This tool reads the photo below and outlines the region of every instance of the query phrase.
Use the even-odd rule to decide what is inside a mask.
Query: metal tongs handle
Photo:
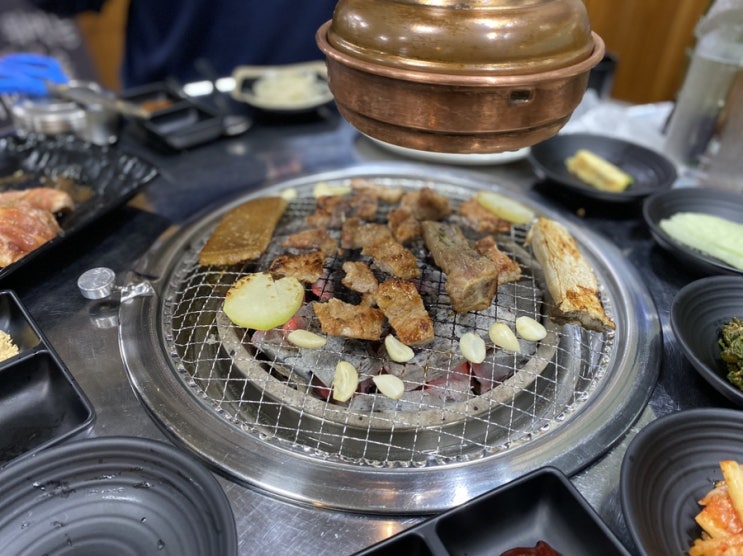
[[[54,96],[78,103],[85,106],[98,105],[104,108],[110,109],[122,115],[132,117],[146,119],[152,115],[150,111],[136,104],[114,97],[110,97],[92,89],[76,86],[73,84],[61,84],[47,83],[47,87],[50,94]]]

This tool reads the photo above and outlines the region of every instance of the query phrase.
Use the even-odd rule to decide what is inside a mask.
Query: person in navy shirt
[[[205,78],[195,62],[205,58],[218,76],[228,76],[238,65],[269,65],[293,63],[324,58],[315,41],[315,33],[320,26],[332,17],[336,0],[130,0],[126,29],[125,48],[121,77],[124,88],[170,79],[187,82]],[[84,11],[100,11],[106,0],[31,0],[37,8],[62,16],[71,16]]]

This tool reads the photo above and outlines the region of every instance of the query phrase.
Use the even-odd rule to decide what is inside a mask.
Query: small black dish
[[[672,162],[662,155],[650,149],[621,139],[598,135],[581,133],[558,135],[530,147],[529,160],[536,174],[541,178],[587,198],[614,203],[626,203],[638,201],[654,193],[671,188],[677,177],[676,169]],[[566,160],[574,155],[580,149],[587,149],[617,166],[633,177],[634,181],[624,192],[611,192],[600,190],[587,184],[569,172],[566,166]]]
[[[631,442],[624,456],[620,473],[620,493],[622,509],[629,531],[642,556],[685,554],[702,531],[693,518],[702,509],[698,502],[722,477],[718,462],[729,459],[743,461],[743,412],[737,410],[704,408],[682,411],[662,417],[644,427]]]
[[[731,266],[718,259],[688,246],[674,239],[661,229],[660,222],[680,212],[695,212],[708,214],[724,218],[734,222],[743,223],[743,194],[711,188],[686,187],[673,189],[653,195],[643,202],[643,216],[656,242],[684,263],[703,274],[728,274],[743,275],[743,270]]]
[[[19,461],[0,471],[0,498],[4,502],[0,518],[0,545],[7,554],[46,554],[50,556],[69,554],[140,554],[190,556],[214,555],[231,556],[237,554],[237,537],[234,516],[228,500],[218,481],[207,469],[190,456],[170,445],[150,439],[127,437],[101,437],[67,443],[44,451],[32,458]]]
[[[670,317],[672,329],[685,355],[699,373],[713,387],[730,401],[743,407],[743,392],[726,379],[727,369],[720,356],[718,341],[721,328],[734,317],[743,318],[743,277],[733,276],[713,276],[697,280],[683,287],[676,296],[672,304]]]
[[[24,307],[11,290],[0,291],[0,330],[9,334],[19,353],[0,362],[0,458],[0,468],[22,457],[27,457],[84,431],[92,424],[95,418],[94,408],[67,368],[48,343]]]
[[[628,555],[629,553],[561,471],[552,467],[543,467],[512,481],[442,514],[362,551],[357,555],[372,556],[411,554],[441,556],[452,554],[495,555],[516,547],[533,547],[541,540],[560,553],[573,556],[614,555]]]

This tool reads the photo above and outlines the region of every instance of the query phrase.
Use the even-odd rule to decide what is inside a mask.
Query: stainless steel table
[[[144,157],[160,167],[160,176],[128,205],[90,227],[57,250],[7,278],[0,287],[15,290],[96,407],[97,419],[89,436],[133,435],[165,440],[164,435],[143,408],[129,384],[119,352],[117,329],[117,309],[115,303],[86,301],[75,286],[79,275],[92,267],[106,266],[121,274],[130,267],[168,227],[180,225],[207,207],[212,207],[267,181],[370,162],[392,160],[396,157],[359,134],[330,109],[319,115],[289,121],[260,121],[244,135],[195,148],[187,152],[168,154],[151,150],[125,133],[120,146]],[[536,199],[562,212],[566,218],[580,218],[585,226],[613,240],[630,262],[640,268],[659,312],[664,339],[662,370],[648,407],[623,441],[572,480],[629,549],[633,548],[623,521],[618,496],[619,474],[622,457],[629,440],[639,428],[661,415],[697,406],[729,407],[729,403],[704,382],[684,358],[669,328],[669,309],[677,289],[697,278],[654,244],[644,224],[639,207],[594,206],[555,194],[548,184],[539,183],[526,159],[501,165],[461,167],[461,171],[488,175],[490,179],[511,181]],[[350,554],[418,523],[422,517],[371,516],[306,508],[219,477],[235,513],[241,555]]]

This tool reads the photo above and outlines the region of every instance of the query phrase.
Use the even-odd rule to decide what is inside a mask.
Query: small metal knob
[[[83,297],[90,299],[101,299],[110,296],[114,289],[116,276],[113,270],[105,267],[99,267],[88,270],[79,276],[77,284]]]

